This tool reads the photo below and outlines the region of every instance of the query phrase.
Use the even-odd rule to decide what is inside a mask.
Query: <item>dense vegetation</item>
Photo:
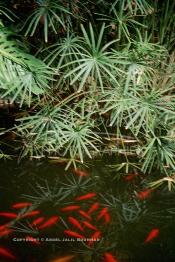
[[[171,0],[164,1],[158,0],[99,0],[93,1],[71,0],[15,0],[7,1],[3,0],[0,7],[0,95],[3,100],[8,99],[18,105],[19,111],[15,116],[15,124],[11,129],[20,141],[20,157],[33,156],[50,156],[69,158],[68,165],[82,162],[87,157],[91,158],[99,154],[111,152],[124,155],[123,162],[115,168],[128,170],[132,168],[141,169],[145,174],[157,170],[160,174],[169,176],[170,182],[174,180],[173,174],[175,170],[175,100],[174,92],[175,74],[175,55],[174,51],[175,35],[175,2]],[[8,130],[2,130],[3,134]]]

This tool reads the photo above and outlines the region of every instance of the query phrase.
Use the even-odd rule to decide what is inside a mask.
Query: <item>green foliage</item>
[[[81,28],[83,33],[82,44],[79,48],[78,52],[74,54],[76,54],[78,58],[62,66],[61,68],[65,68],[69,71],[65,74],[65,78],[70,78],[70,84],[72,85],[78,81],[79,82],[79,86],[78,90],[81,91],[85,85],[89,83],[90,85],[94,84],[97,88],[99,85],[102,91],[106,82],[113,81],[117,84],[117,80],[116,78],[117,74],[123,71],[115,66],[116,61],[117,62],[113,52],[108,50],[109,48],[116,40],[106,43],[108,44],[102,45],[102,44],[105,27],[105,24],[103,24],[96,41],[95,36],[91,23],[89,26],[89,36],[83,25]],[[70,71],[69,65],[73,65],[73,69]]]
[[[11,95],[12,101],[16,100],[20,100],[21,107],[25,100],[30,107],[32,96],[44,94],[49,87],[48,84],[48,80],[52,80],[53,71],[48,67],[40,60],[31,55],[26,53],[18,47],[17,43],[9,39],[10,35],[11,34],[1,27],[0,32],[0,55],[1,53],[0,62],[0,78],[1,96],[4,97]]]
[[[175,104],[174,89],[175,73],[174,36],[174,5],[173,1],[121,0],[115,0],[111,1],[101,0],[95,2],[79,0],[65,1],[48,0],[28,1],[30,8],[18,1],[17,6],[4,0],[0,8],[1,19],[0,38],[0,94],[2,98],[9,98],[20,103],[21,108],[30,107],[28,114],[18,119],[14,128],[18,136],[22,138],[21,156],[38,156],[52,155],[68,157],[70,160],[67,166],[78,161],[83,162],[85,157],[93,157],[94,152],[100,153],[105,151],[104,136],[111,142],[107,146],[114,152],[123,153],[126,169],[132,162],[129,156],[134,154],[141,166],[142,171],[146,173],[158,170],[167,174],[175,169],[174,162],[174,148],[175,118],[174,114]],[[123,136],[130,139],[120,140]]]
[[[64,14],[70,14],[68,10],[66,9],[62,3],[62,1],[46,0],[39,0],[37,1],[36,2],[37,6],[36,8],[26,21],[25,25],[27,28],[25,35],[28,35],[33,36],[35,33],[38,27],[42,25],[44,32],[44,38],[45,42],[48,42],[48,33],[50,29],[51,29],[53,33],[57,34],[58,22],[63,28],[64,26],[65,29],[66,25],[64,21]]]
[[[88,123],[84,121],[80,115],[74,111],[68,108],[64,108],[58,107],[54,108],[49,105],[43,109],[33,116],[29,116],[18,120],[21,124],[17,126],[18,133],[19,131],[23,137],[25,134],[25,145],[23,149],[23,156],[29,154],[33,156],[38,154],[38,151],[42,156],[46,151],[48,155],[56,152],[58,153],[60,152],[63,156],[67,154],[70,158],[70,163],[75,161],[75,158],[80,158],[81,163],[83,160],[84,154],[88,155],[91,158],[90,148],[91,149],[98,151],[95,144],[100,142],[98,135],[93,131],[94,125],[93,121]]]

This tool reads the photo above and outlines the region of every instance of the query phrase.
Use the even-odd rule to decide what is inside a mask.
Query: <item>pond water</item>
[[[112,171],[108,166],[110,160],[105,158],[104,159],[93,161],[86,171],[86,176],[79,176],[72,168],[68,171],[64,170],[65,166],[57,163],[53,163],[46,161],[24,161],[19,164],[15,161],[0,161],[0,225],[8,225],[9,234],[1,233],[5,230],[0,228],[0,247],[10,252],[11,257],[8,257],[0,252],[0,261],[11,261],[13,260],[29,262],[73,261],[80,262],[100,262],[104,261],[104,254],[107,252],[112,253],[118,262],[130,262],[175,261],[175,192],[169,192],[166,187],[154,190],[148,198],[144,199],[139,199],[136,193],[144,189],[146,178],[138,175],[133,181],[120,178],[116,171]],[[149,234],[153,230],[157,231],[157,236],[149,241],[145,241]],[[83,240],[70,235],[71,230],[83,236]],[[16,203],[32,203],[25,207],[15,206]],[[17,214],[16,218],[8,217],[10,213]],[[41,222],[38,226],[34,223],[39,217]],[[87,222],[91,224],[95,228],[88,228]],[[78,228],[77,221],[82,225]],[[85,195],[85,199],[80,197]],[[95,231],[97,233],[94,238]]]

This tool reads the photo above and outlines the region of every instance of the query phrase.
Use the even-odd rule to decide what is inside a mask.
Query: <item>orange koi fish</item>
[[[81,177],[85,177],[90,176],[88,175],[90,174],[85,171],[78,169],[73,169],[73,172],[77,175]]]
[[[94,242],[98,240],[101,236],[101,232],[99,231],[97,231],[89,237],[92,239],[89,241],[88,242],[89,247],[90,246],[94,244]]]
[[[9,224],[8,223],[0,226],[0,231],[1,231],[8,228]]]
[[[76,205],[69,205],[71,206],[67,206],[63,208],[61,208],[61,211],[64,212],[74,211],[80,209],[80,206]]]
[[[131,181],[135,179],[138,175],[138,173],[132,173],[134,174],[129,174],[125,176],[124,175],[124,180],[127,181]]]
[[[38,227],[40,229],[42,229],[55,225],[59,219],[59,217],[57,216],[52,216],[52,217],[48,219],[48,220]]]
[[[148,189],[137,193],[137,197],[138,199],[143,200],[151,196],[149,195],[152,193],[152,189]]]
[[[14,231],[11,229],[7,229],[9,228],[5,229],[4,230],[0,232],[0,237],[7,235],[8,235]]]
[[[26,241],[33,243],[31,244],[40,245],[41,244],[40,241],[35,238],[31,236],[27,236],[25,237]]]
[[[69,236],[82,239],[86,239],[84,238],[86,237],[74,231],[68,230],[64,230],[64,233]]]
[[[73,217],[69,216],[68,219],[71,224],[76,227],[81,231],[85,231],[84,230],[81,225],[79,221]]]
[[[104,208],[103,208],[97,217],[97,220],[100,220],[107,212],[108,214],[108,208],[106,207]]]
[[[22,203],[17,203],[12,205],[12,208],[17,209],[25,208],[26,207],[30,206],[33,204],[30,202],[20,202]]]
[[[66,256],[49,261],[51,262],[68,262],[72,260],[75,256],[73,255],[68,255],[70,256]]]
[[[6,248],[5,248],[1,246],[0,247],[0,256],[2,256],[13,260],[17,260],[17,259],[11,252],[11,251]]]
[[[158,237],[158,236],[160,232],[161,231],[157,228],[155,228],[151,230],[144,241],[144,243],[147,243]]]
[[[93,220],[92,219],[85,211],[81,210],[78,211],[80,215],[81,215],[85,218],[89,220]]]
[[[40,217],[36,219],[31,223],[31,226],[36,226],[42,223],[44,219],[44,217]]]
[[[104,254],[105,262],[120,262],[115,258],[114,257],[111,253],[107,252]]]
[[[91,192],[93,193],[88,193],[84,195],[80,196],[75,199],[77,201],[87,200],[92,198],[96,196],[96,193]]]
[[[7,217],[5,218],[10,218],[14,219],[17,218],[18,215],[14,213],[8,212],[0,212],[0,216]]]
[[[111,218],[109,213],[107,211],[104,215],[105,224],[109,224],[111,222]]]
[[[88,228],[93,230],[98,231],[97,227],[96,227],[90,223],[86,221],[81,222],[85,225],[84,226]]]
[[[100,206],[99,202],[96,202],[93,204],[92,205],[88,211],[87,213],[90,215],[91,214],[96,211],[99,207]]]
[[[26,213],[20,216],[23,218],[26,217],[30,217],[40,214],[40,211],[38,210],[33,210],[35,211],[31,211]]]

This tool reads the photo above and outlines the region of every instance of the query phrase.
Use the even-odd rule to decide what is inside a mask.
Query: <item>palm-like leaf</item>
[[[39,111],[36,115],[22,118],[17,120],[21,122],[21,123],[18,127],[18,131],[29,130],[30,130],[30,135],[32,138],[34,143],[37,143],[38,141],[42,142],[43,148],[52,141],[52,143],[56,144],[56,143],[60,146],[61,146],[64,140],[64,136],[63,129],[64,131],[66,125],[65,112],[59,108],[55,109],[51,108],[47,105],[43,110]]]
[[[34,96],[38,96],[45,93],[46,91],[49,87],[46,81],[50,80],[51,78],[50,74],[51,72],[52,71],[48,70],[46,66],[39,67],[34,70],[36,71],[30,71],[30,69],[22,66],[18,64],[14,63],[10,60],[6,59],[0,59],[1,63],[0,64],[0,82],[1,94],[2,98],[10,96],[12,98],[11,101],[17,100],[20,101],[20,105],[21,107],[24,102],[27,103],[29,107],[30,106],[32,97]],[[41,76],[42,73],[42,78]]]
[[[52,80],[52,76],[54,71],[43,63],[43,62],[36,58],[31,55],[27,54],[22,50],[19,49],[16,42],[8,39],[10,34],[2,28],[0,35],[0,49],[1,59],[0,68],[1,68],[0,73],[0,85],[2,97],[11,96],[13,100],[17,99],[21,101],[20,104],[22,105],[25,100],[30,106],[32,96],[39,95],[45,93],[48,88],[48,81]]]
[[[174,157],[175,153],[175,144],[173,140],[168,137],[164,136],[154,136],[148,138],[147,143],[144,148],[142,156],[144,159],[142,167],[142,171],[145,172],[151,172],[152,168],[156,165],[158,169],[165,172],[165,166],[167,166],[173,169],[174,171],[175,167],[175,161]]]
[[[125,95],[121,89],[117,88],[114,89],[106,91],[102,97],[101,103],[105,103],[104,109],[102,110],[101,114],[106,114],[104,113],[110,112],[110,126],[114,126],[113,125],[120,127],[125,123],[125,119],[126,115],[130,115],[130,111],[133,107],[132,100],[128,95],[128,94]]]
[[[68,10],[66,9],[62,3],[62,1],[56,1],[60,3],[57,3],[52,0],[37,0],[38,6],[34,12],[30,15],[25,24],[27,28],[25,35],[26,35],[30,34],[30,37],[34,35],[39,24],[43,24],[45,42],[48,42],[48,32],[50,28],[51,28],[54,33],[57,34],[58,30],[56,23],[58,23],[62,26],[65,27],[64,17],[63,14],[70,14]]]
[[[0,16],[3,15],[9,19],[9,20],[13,21],[12,17],[14,17],[14,14],[7,8],[3,5],[0,5]]]
[[[94,143],[100,143],[100,138],[96,133],[92,131],[93,126],[91,122],[91,124],[83,123],[76,121],[78,122],[72,122],[71,125],[69,124],[66,129],[64,133],[66,141],[65,144],[65,149],[64,154],[67,154],[68,152],[72,159],[74,159],[77,154],[80,158],[81,162],[83,162],[84,156],[84,154],[88,155],[88,157],[92,158],[90,151],[92,149],[98,152],[98,150]]]
[[[113,4],[112,2],[112,8],[110,9],[117,8],[117,6],[122,7],[124,7],[124,9],[129,11],[130,13],[135,15],[136,14],[147,14],[151,12],[152,12],[153,8],[151,6],[148,1],[144,0],[136,0],[134,3],[130,0],[115,0]]]
[[[136,96],[132,95],[131,96],[133,106],[133,110],[128,117],[128,123],[126,127],[127,129],[131,127],[131,126],[135,128],[135,134],[137,135],[139,132],[141,128],[145,130],[145,133],[153,129],[152,123],[158,118],[161,118],[162,114],[166,117],[166,115],[174,116],[175,115],[174,108],[174,102],[172,101],[172,97],[165,95],[166,91],[166,90],[160,91],[162,90],[158,90],[152,89],[153,90],[149,90],[143,94],[144,93],[139,93],[138,92]]]
[[[121,40],[123,37],[124,35],[128,42],[130,42],[132,41],[131,32],[134,31],[135,33],[135,28],[139,27],[137,26],[145,27],[145,26],[135,19],[135,17],[131,14],[125,12],[124,7],[124,1],[119,11],[114,8],[112,8],[112,16],[110,13],[110,16],[107,16],[103,14],[103,18],[98,19],[105,21],[103,20],[109,21],[113,31],[117,33],[117,38]]]
[[[124,71],[115,66],[115,60],[114,55],[112,51],[107,51],[110,46],[117,41],[112,41],[102,47],[102,41],[105,28],[105,25],[102,26],[96,42],[94,31],[90,23],[89,28],[90,33],[88,34],[85,29],[83,25],[81,26],[83,33],[83,44],[81,48],[81,52],[78,52],[77,55],[79,54],[79,58],[61,67],[63,68],[68,68],[73,65],[74,69],[68,71],[64,78],[70,78],[71,84],[72,86],[75,82],[79,81],[79,92],[83,89],[88,80],[91,84],[94,80],[98,87],[98,84],[102,91],[105,84],[110,81],[114,81],[117,85],[117,75]]]
[[[77,60],[81,54],[81,45],[82,43],[81,38],[77,37],[73,34],[70,35],[69,32],[66,37],[61,39],[56,43],[48,48],[42,51],[48,51],[49,53],[50,54],[46,56],[45,61],[49,64],[47,65],[55,64],[57,68],[72,61]]]

